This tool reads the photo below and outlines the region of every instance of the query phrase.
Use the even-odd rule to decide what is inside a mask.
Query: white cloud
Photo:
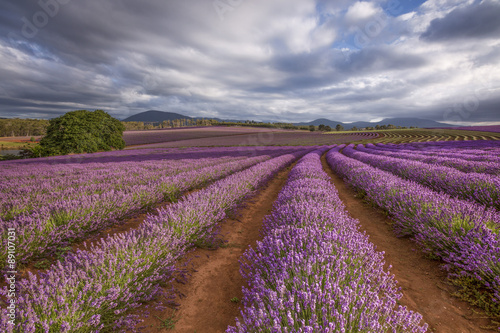
[[[364,1],[358,1],[349,7],[345,15],[345,19],[348,24],[352,25],[356,25],[365,22],[369,19],[376,15],[381,13],[382,10],[376,3]]]

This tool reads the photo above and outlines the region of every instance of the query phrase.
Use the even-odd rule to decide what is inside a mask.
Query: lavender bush
[[[436,165],[431,165],[421,162],[371,154],[355,150],[352,144],[343,149],[343,154],[361,161],[370,165],[389,172],[409,180],[412,180],[427,186],[436,191],[443,191],[453,196],[467,200],[474,200],[484,205],[500,209],[500,177],[486,174],[470,173],[465,173],[452,168]]]
[[[278,171],[307,152],[301,150],[291,154],[283,155],[261,163],[220,180],[204,189],[189,195],[165,209],[160,209],[157,215],[150,215],[138,229],[108,237],[90,248],[67,254],[61,261],[53,265],[47,272],[18,281],[17,322],[15,327],[9,325],[6,308],[2,312],[0,318],[0,330],[7,332],[80,332],[123,331],[133,328],[138,320],[129,314],[142,303],[152,300],[160,296],[159,281],[169,282],[172,277],[175,261],[195,242],[204,237],[210,237],[217,223],[225,217],[226,210],[231,208]],[[8,292],[5,286],[0,292],[4,297]]]
[[[303,157],[290,173],[287,183],[280,193],[271,214],[264,219],[264,240],[245,252],[241,271],[250,286],[244,289],[242,320],[237,319],[236,327],[228,327],[226,332],[425,332],[428,326],[419,324],[422,316],[396,305],[401,295],[392,276],[383,269],[383,254],[376,251],[366,235],[358,230],[358,221],[349,217],[326,173],[321,169],[320,156],[325,150],[318,150]]]
[[[381,149],[371,144],[367,144],[366,147],[362,145],[359,145],[355,148],[360,151],[373,154],[393,157],[397,158],[413,160],[431,164],[454,168],[463,172],[485,173],[495,175],[500,175],[500,162],[484,161],[473,161],[465,159],[470,155],[464,153],[457,153],[453,154],[453,157],[449,156],[445,156],[442,152],[447,150],[434,150],[432,155],[423,154],[419,152],[413,151],[393,150]]]
[[[327,155],[327,160],[332,169],[359,191],[371,202],[387,211],[393,217],[395,230],[400,235],[411,235],[428,252],[440,258],[447,263],[446,267],[450,273],[450,277],[467,277],[479,284],[488,291],[493,303],[500,304],[500,213],[493,208],[488,208],[473,202],[454,198],[446,194],[436,192],[415,182],[402,179],[388,172],[370,166],[360,161],[345,156],[339,151],[344,147],[340,146],[331,150]]]
[[[199,163],[193,162],[187,165],[193,167],[192,171],[181,172],[170,176],[156,176],[166,171],[161,168],[149,173],[145,173],[144,177],[151,176],[144,184],[137,184],[137,176],[131,173],[116,181],[123,188],[114,190],[116,183],[96,185],[100,190],[96,193],[88,192],[89,186],[69,187],[64,193],[70,193],[69,198],[49,200],[43,205],[43,200],[35,209],[8,220],[0,219],[0,231],[2,238],[3,249],[0,253],[0,262],[6,262],[6,247],[8,228],[15,228],[17,238],[17,261],[22,262],[53,252],[59,247],[67,245],[69,241],[83,238],[90,233],[116,223],[121,218],[131,213],[148,207],[157,202],[168,200],[175,200],[183,192],[228,175],[270,158],[266,155],[244,159],[228,160],[220,158],[218,164],[202,159]],[[50,192],[39,191],[41,197]],[[210,166],[203,167],[204,162]],[[112,180],[114,175],[108,175]],[[67,181],[71,184],[71,178]],[[95,181],[96,176],[91,182]]]

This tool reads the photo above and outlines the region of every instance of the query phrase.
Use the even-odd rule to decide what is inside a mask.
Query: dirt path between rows
[[[356,192],[345,183],[340,177],[333,173],[327,163],[324,155],[322,159],[323,168],[330,176],[339,193],[339,197],[344,203],[350,215],[360,221],[360,228],[370,236],[370,241],[377,246],[377,250],[385,252],[386,266],[392,265],[391,272],[395,277],[402,290],[403,296],[399,303],[414,311],[421,313],[425,322],[429,323],[429,332],[450,333],[491,332],[493,331],[479,328],[489,325],[488,319],[475,318],[469,304],[465,303],[450,295],[453,288],[445,283],[447,274],[440,268],[439,262],[429,259],[420,251],[415,243],[409,239],[396,237],[391,229],[390,221],[383,213],[356,197]]]
[[[175,301],[178,305],[175,311],[170,309],[160,312],[151,311],[151,315],[139,326],[145,326],[144,332],[179,332],[200,333],[223,332],[227,329],[228,325],[235,325],[235,318],[240,315],[241,305],[235,298],[242,300],[242,286],[246,286],[246,282],[239,273],[240,266],[239,259],[247,248],[255,245],[257,240],[261,239],[260,232],[264,216],[271,212],[272,206],[285,182],[294,163],[289,167],[281,171],[263,187],[259,190],[257,194],[246,201],[233,217],[225,220],[221,223],[220,236],[228,242],[222,247],[216,250],[198,249],[188,254],[186,260],[191,260],[189,264],[190,276],[186,284],[178,283],[174,286],[179,297]],[[158,318],[165,319],[174,315],[176,320],[174,328],[169,330],[161,328],[162,324]]]

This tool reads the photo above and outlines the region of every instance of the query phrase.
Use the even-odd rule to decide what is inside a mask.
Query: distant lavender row
[[[184,198],[177,203],[159,210],[157,216],[152,215],[137,229],[118,235],[110,236],[86,250],[69,253],[63,260],[37,276],[30,274],[29,278],[18,281],[17,324],[14,328],[8,322],[7,311],[3,309],[0,319],[0,329],[5,332],[83,332],[118,331],[136,326],[136,319],[130,315],[130,310],[140,307],[143,302],[147,302],[161,296],[160,281],[171,281],[176,260],[196,241],[205,237],[211,237],[216,224],[225,217],[225,212],[266,181],[276,172],[306,153],[303,149],[294,153],[281,156],[256,165],[243,171],[234,174]],[[6,295],[8,288],[4,288],[0,293]]]
[[[144,186],[181,172],[242,159],[251,156],[269,156],[286,153],[281,147],[257,147],[250,149],[242,148],[223,148],[152,150],[138,150],[127,152],[118,152],[78,155],[80,163],[73,163],[78,160],[69,159],[72,163],[60,163],[60,158],[46,158],[34,163],[29,160],[24,163],[0,163],[0,218],[10,219],[21,213],[28,213],[48,204],[64,201],[77,199],[83,195],[87,196],[100,195],[112,191],[134,192],[133,186]]]
[[[379,146],[391,147],[396,149],[400,148],[416,150],[425,151],[423,152],[430,151],[437,149],[441,150],[445,149],[451,152],[456,151],[460,151],[465,152],[469,154],[478,154],[480,155],[489,154],[489,151],[498,151],[500,148],[500,140],[477,140],[469,141],[463,140],[465,141],[446,141],[424,142],[416,142],[401,144],[395,144],[389,143],[382,145],[377,143],[376,145]]]
[[[436,146],[429,145],[425,147],[416,148],[415,146],[407,144],[394,145],[377,143],[375,146],[377,150],[383,151],[398,152],[410,154],[416,154],[427,156],[457,158],[468,161],[491,162],[500,163],[500,148],[495,141],[487,141],[488,144],[474,149],[464,148],[449,147],[441,145],[434,145]],[[372,144],[366,144],[367,148]]]
[[[171,160],[162,160],[152,161],[108,163],[92,163],[81,165],[68,164],[55,167],[44,164],[22,168],[4,169],[1,178],[5,181],[0,184],[0,219],[9,220],[21,214],[31,213],[49,205],[61,206],[66,202],[71,200],[86,201],[85,197],[98,197],[110,192],[118,196],[137,192],[139,188],[143,188],[153,183],[170,181],[173,176],[180,173],[220,164],[233,162],[244,159],[244,157],[234,158],[222,156],[218,157],[215,152],[214,158]]]
[[[123,138],[127,146],[134,145],[141,145],[155,143],[178,141],[194,139],[207,139],[213,137],[233,136],[237,135],[257,133],[283,131],[283,130],[276,129],[249,127],[238,127],[216,126],[210,127],[175,128],[171,129],[152,130],[134,131],[125,131],[123,134]]]
[[[472,126],[458,127],[454,127],[450,129],[464,130],[477,131],[489,132],[500,133],[500,125],[491,125],[489,126]]]
[[[373,203],[387,211],[392,217],[395,222],[395,231],[401,235],[410,235],[429,252],[443,259],[446,263],[451,276],[467,276],[488,289],[491,296],[496,302],[500,302],[500,213],[492,208],[488,208],[473,202],[453,198],[446,194],[433,191],[426,187],[412,181],[404,180],[388,172],[377,169],[357,160],[345,156],[338,151],[343,147],[333,149],[327,155],[327,160],[332,169],[363,194]]]
[[[471,173],[467,173],[448,167],[436,165],[432,165],[417,161],[406,160],[387,156],[379,156],[355,150],[351,144],[343,150],[344,155],[354,158],[370,165],[389,172],[404,178],[418,182],[436,191],[443,191],[453,196],[467,200],[474,200],[484,205],[500,209],[500,177],[486,174]]]
[[[280,193],[271,213],[264,220],[265,237],[256,247],[245,252],[241,271],[250,286],[244,289],[242,320],[237,319],[236,326],[228,328],[226,332],[374,332],[426,332],[427,324],[419,325],[422,316],[396,304],[401,295],[393,277],[383,269],[383,254],[375,251],[367,236],[358,230],[358,221],[348,216],[334,186],[330,183],[328,175],[322,170],[320,156],[326,150],[318,150],[303,157],[290,173],[287,183]]]
[[[263,155],[270,153],[281,147],[258,146],[246,147],[242,146],[240,147],[187,147],[176,148],[172,147],[164,148],[153,147],[148,149],[144,148],[132,148],[124,150],[83,154],[67,155],[18,160],[0,161],[0,167],[13,166],[21,165],[25,166],[33,164],[37,165],[44,164],[55,166],[63,164],[83,164],[97,162],[97,163],[120,162],[135,161],[158,160],[168,159],[173,160],[197,158],[208,158],[212,156],[214,149],[222,154],[232,157]]]
[[[449,167],[465,172],[483,173],[495,175],[500,175],[500,163],[480,161],[468,161],[463,158],[470,155],[456,153],[454,157],[445,157],[440,154],[440,151],[436,151],[436,154],[432,156],[421,154],[418,152],[407,152],[392,150],[381,149],[371,144],[367,144],[366,146],[360,145],[357,146],[357,150],[373,154],[393,157],[418,161],[429,164],[432,164]]]
[[[0,227],[3,249],[0,253],[0,262],[5,262],[7,255],[8,228],[14,228],[16,232],[16,257],[19,262],[25,262],[32,259],[52,252],[59,247],[67,245],[70,240],[82,239],[90,233],[116,223],[121,218],[131,213],[165,200],[174,200],[183,192],[249,167],[270,158],[266,156],[259,156],[242,160],[232,161],[189,171],[151,181],[144,185],[125,186],[123,190],[112,190],[99,194],[91,194],[81,193],[73,199],[57,201],[40,207],[29,214],[21,214],[8,221],[0,220]]]
[[[247,146],[306,146],[329,145],[344,143],[361,140],[379,137],[379,134],[375,132],[361,132],[351,133],[325,134],[321,132],[291,131],[279,131],[277,132],[244,134],[240,135],[194,139],[171,142],[166,142],[154,144],[137,146],[143,148],[175,147],[212,146],[236,146],[240,147]]]

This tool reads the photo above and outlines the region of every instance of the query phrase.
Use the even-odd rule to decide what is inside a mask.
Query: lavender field
[[[483,161],[470,163],[479,156],[485,161],[492,161],[486,166],[497,169],[500,144],[496,141],[484,141],[468,142],[464,141],[444,143],[418,143],[403,145],[355,145],[340,146],[330,151],[327,155],[328,162],[334,171],[343,177],[345,181],[355,188],[370,202],[386,211],[392,218],[395,230],[399,236],[410,236],[421,246],[424,251],[442,260],[451,280],[467,289],[472,288],[477,291],[476,297],[481,297],[497,318],[500,301],[500,225],[499,198],[500,180],[496,172],[492,174],[481,173],[485,166]],[[459,170],[474,168],[475,163],[478,169],[467,173]],[[431,160],[427,159],[430,152],[435,158]],[[454,157],[439,158],[441,154]]]
[[[152,304],[161,309],[171,305],[177,294],[171,285],[186,273],[178,264],[191,252],[208,244],[216,249],[224,244],[224,236],[219,234],[220,226],[280,172],[287,172],[287,179],[274,200],[273,208],[262,222],[260,239],[242,253],[240,272],[248,285],[242,289],[241,305],[232,324],[227,324],[227,332],[425,332],[431,328],[417,307],[409,308],[400,304],[404,292],[367,232],[361,231],[360,222],[352,217],[327,172],[332,170],[371,204],[385,211],[391,219],[395,235],[409,237],[426,253],[441,262],[450,280],[472,293],[479,291],[484,309],[492,319],[499,315],[500,303],[500,142],[482,141],[417,142],[406,144],[343,144],[337,145],[205,147],[140,149],[2,162],[0,166],[0,227],[2,247],[0,259],[7,264],[14,258],[8,250],[15,230],[15,263],[17,267],[15,325],[11,324],[10,310],[3,306],[0,318],[0,330],[7,332],[112,332],[143,331],[140,325],[147,317],[143,310],[145,304]],[[148,213],[138,226],[106,235],[99,232],[125,224],[136,213]],[[6,284],[0,292],[0,298],[4,303],[12,289]],[[33,269],[42,261],[50,264],[40,269]],[[70,249],[60,255],[60,248]],[[8,264],[3,271],[13,270]]]

